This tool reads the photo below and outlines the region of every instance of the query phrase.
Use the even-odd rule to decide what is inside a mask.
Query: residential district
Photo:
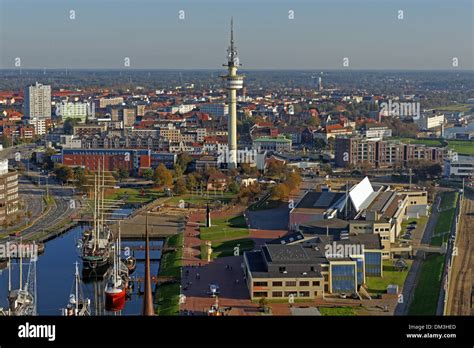
[[[0,218],[2,246],[37,246],[40,256],[8,255],[1,259],[2,275],[2,311],[5,315],[62,314],[48,311],[46,307],[62,308],[65,315],[126,313],[155,315],[472,315],[473,277],[473,187],[474,165],[474,98],[466,92],[450,95],[450,86],[428,85],[433,73],[414,73],[394,79],[403,92],[373,92],[368,86],[349,87],[344,72],[241,74],[232,34],[224,75],[198,72],[189,81],[207,80],[204,84],[185,82],[183,76],[150,83],[150,74],[160,77],[161,72],[127,72],[124,83],[116,84],[111,76],[120,72],[28,71],[4,72],[7,84],[13,77],[23,85],[0,91]],[[91,280],[96,285],[93,299],[76,292],[68,304],[69,279],[45,280],[40,275],[57,269],[66,267],[71,281],[81,286]],[[299,87],[282,87],[280,81],[294,74],[307,81]],[[78,262],[74,266],[55,260],[56,250]],[[56,298],[45,300],[40,296],[53,288],[63,291]],[[393,74],[379,73],[371,78],[394,80]],[[110,86],[96,84],[97,78]]]

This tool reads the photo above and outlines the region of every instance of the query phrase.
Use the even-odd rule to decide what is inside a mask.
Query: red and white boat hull
[[[126,292],[125,289],[117,288],[112,288],[110,289],[106,289],[105,292],[105,304],[106,310],[111,311],[119,311],[123,309],[125,305],[126,296]]]

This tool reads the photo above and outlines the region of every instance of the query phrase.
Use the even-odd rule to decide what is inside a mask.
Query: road
[[[81,205],[79,200],[74,200],[74,205],[70,204],[74,196],[74,188],[61,185],[56,179],[43,172],[36,166],[28,161],[34,148],[35,147],[27,146],[16,148],[16,151],[10,151],[9,156],[13,158],[19,152],[22,161],[26,169],[24,175],[20,175],[19,182],[19,187],[20,195],[24,202],[29,212],[31,212],[31,220],[34,220],[34,224],[21,232],[22,238],[30,238],[39,232],[42,232],[60,223],[74,212],[80,209]],[[46,205],[42,199],[48,193],[55,201],[45,215],[40,216],[46,209]],[[25,174],[27,174],[31,179],[30,181]],[[2,238],[5,240],[9,237]]]

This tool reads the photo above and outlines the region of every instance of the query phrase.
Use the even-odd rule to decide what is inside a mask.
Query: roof
[[[368,177],[366,177],[351,189],[349,193],[349,196],[351,200],[353,205],[357,212],[360,211],[362,205],[369,197],[374,191],[373,187],[372,186]]]
[[[283,142],[290,143],[291,141],[291,140],[284,137],[279,136],[277,137],[261,137],[254,140],[254,142]]]
[[[337,192],[325,191],[321,192],[317,191],[308,191],[303,197],[297,204],[295,208],[318,209],[327,209],[334,205],[338,201],[345,196],[345,192]]]

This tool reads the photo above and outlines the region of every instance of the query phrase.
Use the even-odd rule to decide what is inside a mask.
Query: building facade
[[[0,160],[0,224],[7,220],[8,218],[19,210],[18,178],[17,171],[9,170],[8,165],[8,160]]]

